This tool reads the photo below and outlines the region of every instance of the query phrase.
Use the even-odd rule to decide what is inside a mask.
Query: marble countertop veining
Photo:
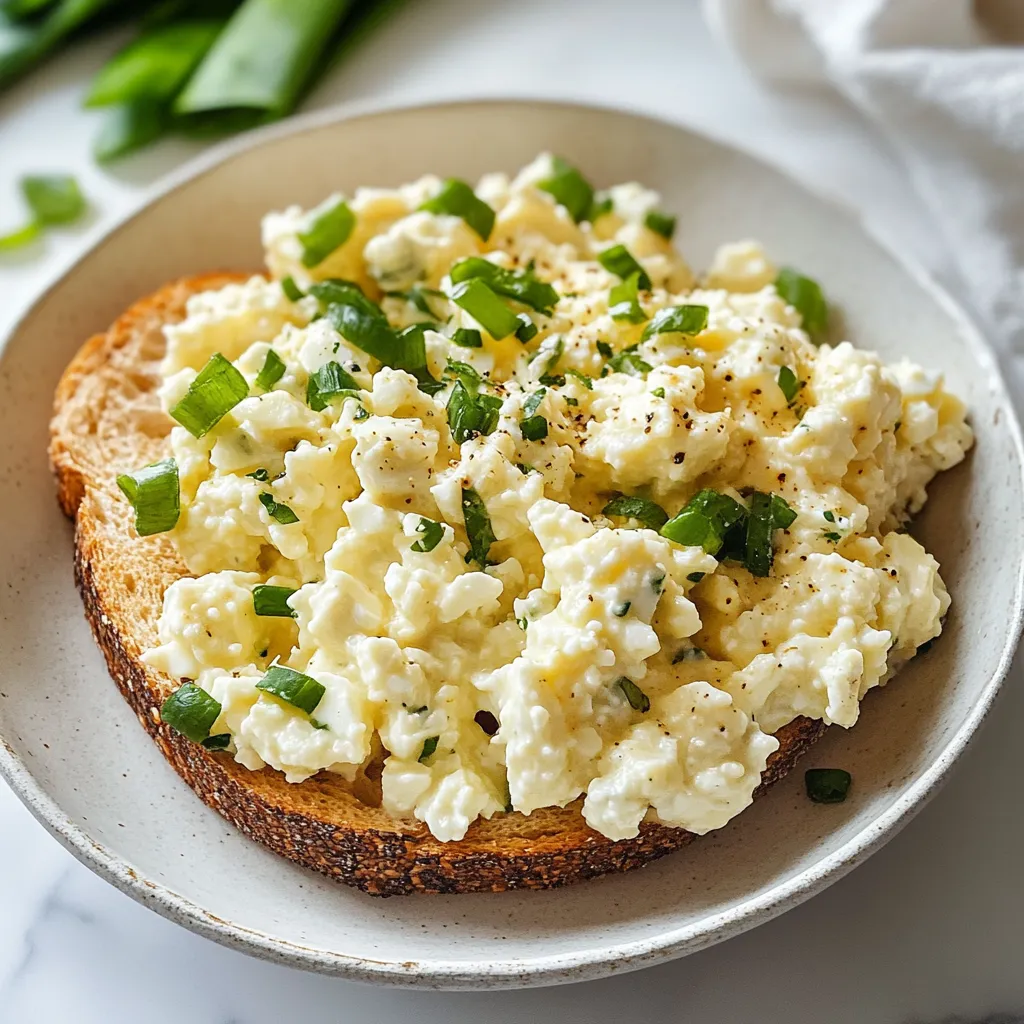
[[[1019,722],[1024,721],[1020,659],[989,721],[943,792],[884,850],[828,891],[766,926],[681,961],[585,985],[507,993],[442,993],[378,988],[312,975],[257,961],[197,937],[136,904],[90,873],[60,847],[0,782],[0,1024],[180,1024],[277,1024],[282,1020],[407,1022],[533,1022],[661,1021],[826,1024],[1020,1024],[1024,1019],[1024,898],[1020,862],[1024,840],[1019,783]],[[707,130],[752,150],[803,178],[823,182],[944,278],[949,276],[941,245],[892,156],[856,115],[833,97],[767,96],[716,48],[692,1],[524,0],[415,0],[398,17],[316,89],[306,109],[353,99],[412,100],[511,95],[581,99],[627,106]],[[96,124],[77,107],[83,83],[124,38],[112,34],[89,41],[0,98],[0,225],[17,222],[16,176],[30,170],[74,170],[94,204],[93,223],[131,209],[146,185],[199,149],[195,142],[171,141],[105,172],[90,162],[87,149]],[[40,248],[0,263],[0,336],[54,274],[79,252],[90,225],[49,237]]]

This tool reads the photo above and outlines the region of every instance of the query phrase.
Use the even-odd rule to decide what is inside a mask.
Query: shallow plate
[[[690,953],[777,915],[838,879],[891,837],[935,790],[987,711],[1014,649],[1021,616],[1022,482],[1019,430],[992,358],[962,314],[924,275],[871,239],[855,219],[745,155],[668,124],[621,112],[530,102],[481,102],[345,116],[343,111],[296,120],[223,147],[174,178],[146,206],[113,229],[37,302],[16,329],[0,360],[0,478],[4,483],[0,603],[0,770],[31,810],[76,856],[121,889],[173,920],[226,944],[292,965],[369,980],[442,987],[500,987],[592,978]],[[847,803],[824,808],[805,800],[799,771],[723,830],[641,871],[553,892],[377,900],[304,871],[252,844],[199,802],[146,737],[110,681],[84,620],[71,575],[71,529],[57,509],[44,455],[52,391],[64,364],[89,333],[105,328],[122,309],[169,278],[202,270],[259,266],[259,224],[262,212],[365,184],[396,185],[429,171],[469,178],[494,169],[514,170],[547,147],[561,152],[601,186],[636,178],[663,192],[665,208],[680,214],[679,245],[695,266],[702,267],[720,241],[757,236],[776,259],[812,271],[841,310],[851,339],[894,359],[903,355],[942,370],[973,410],[978,446],[966,463],[940,479],[916,531],[938,558],[955,601],[940,642],[867,703],[854,731],[831,730],[807,763],[844,765],[857,780]]]

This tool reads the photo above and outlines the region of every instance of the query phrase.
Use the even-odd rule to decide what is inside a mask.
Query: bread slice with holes
[[[145,666],[140,655],[155,643],[165,587],[188,573],[168,536],[139,538],[133,533],[133,512],[116,485],[116,475],[168,456],[171,420],[162,410],[157,396],[164,345],[162,325],[182,319],[189,295],[242,279],[245,275],[211,274],[172,282],[134,305],[105,332],[88,340],[67,368],[57,389],[51,431],[50,457],[62,509],[74,520],[74,573],[91,627],[121,694],[177,772],[207,804],[253,840],[296,862],[375,895],[472,892],[555,887],[606,873],[632,870],[688,844],[695,836],[683,830],[645,821],[635,839],[615,842],[588,828],[577,805],[479,819],[460,842],[439,842],[417,821],[395,820],[379,807],[379,765],[351,783],[326,771],[300,784],[290,784],[275,770],[249,771],[224,752],[209,752],[162,724],[158,708],[179,682]],[[825,728],[822,723],[799,717],[776,734],[781,747],[770,757],[758,794],[785,775]]]

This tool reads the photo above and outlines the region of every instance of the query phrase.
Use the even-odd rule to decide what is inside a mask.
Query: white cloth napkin
[[[951,254],[979,311],[986,318],[1021,405],[1024,393],[1024,47],[1010,44],[1024,40],[1024,0],[802,0],[703,0],[709,24],[757,76],[772,84],[805,87],[834,87],[872,120],[893,145],[947,240]]]

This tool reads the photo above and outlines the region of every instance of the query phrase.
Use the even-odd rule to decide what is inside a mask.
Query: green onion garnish
[[[551,285],[536,278],[531,269],[521,272],[507,270],[481,257],[470,257],[458,261],[451,268],[450,275],[453,285],[476,278],[484,280],[494,292],[520,302],[542,313],[549,313],[558,301],[558,293]]]
[[[170,415],[188,430],[196,438],[203,437],[236,405],[248,395],[249,389],[244,377],[233,365],[219,353],[215,353],[189,386],[186,394],[170,411]]]
[[[286,365],[273,349],[268,349],[264,364],[256,378],[255,385],[264,391],[270,391],[286,372]]]
[[[437,748],[439,740],[439,736],[433,736],[425,740],[420,754],[418,758],[419,762],[423,763],[433,755]]]
[[[647,317],[639,303],[640,273],[633,273],[610,290],[609,295],[609,312],[614,320],[632,323],[640,323],[645,321]]]
[[[788,528],[796,519],[796,514],[781,497],[756,491],[751,495],[746,528],[746,539],[744,565],[754,576],[765,577],[770,575],[774,554],[772,539],[775,530]]]
[[[212,735],[201,741],[201,745],[208,750],[215,751],[219,751],[226,750],[230,744],[232,738],[230,733],[222,733],[220,734]]]
[[[632,602],[627,600],[619,603],[614,606],[612,610],[615,617],[625,617],[628,613],[631,607]]]
[[[826,520],[826,521],[834,523],[836,520],[834,512],[827,510],[823,512],[823,516]]]
[[[293,511],[288,505],[275,501],[272,495],[266,492],[261,492],[258,497],[271,518],[280,524],[285,525],[293,524],[300,521]]]
[[[422,204],[419,209],[436,214],[458,216],[486,242],[489,238],[495,222],[495,212],[488,204],[479,198],[468,184],[458,179],[447,179],[437,195]]]
[[[608,359],[613,356],[613,350],[610,344],[599,339],[596,343],[596,347],[598,352],[603,358]]]
[[[268,470],[264,468],[260,468],[250,473],[246,474],[247,477],[263,482],[270,481],[270,476]]]
[[[828,327],[828,307],[822,291],[818,283],[791,268],[783,268],[779,273],[775,283],[776,290],[780,297],[800,313],[804,329],[812,337],[820,336]]]
[[[577,170],[558,156],[552,158],[552,173],[550,177],[537,182],[537,187],[553,196],[557,203],[565,207],[576,223],[587,219],[592,209],[594,196],[593,188]]]
[[[328,308],[327,315],[334,327],[351,343],[375,358],[385,365],[417,375],[426,369],[426,350],[422,331],[399,335],[389,324],[383,313],[371,311],[372,303],[364,298],[360,304],[332,303]]]
[[[327,407],[332,399],[342,395],[358,398],[359,386],[353,377],[337,362],[330,361],[310,375],[307,384],[306,402],[313,411],[322,411]]]
[[[642,377],[654,368],[636,352],[637,346],[634,345],[613,356],[608,362],[606,368],[608,372],[621,372],[633,376]]]
[[[656,233],[667,239],[671,239],[675,231],[676,227],[677,217],[652,210],[647,213],[644,220],[645,226]]]
[[[612,198],[608,195],[600,199],[595,199],[591,206],[586,219],[595,224],[599,218],[613,211],[614,205]]]
[[[442,524],[422,516],[416,528],[417,533],[421,534],[421,538],[411,545],[411,550],[424,553],[432,551],[443,538],[444,530]]]
[[[496,540],[485,504],[480,496],[474,489],[462,487],[462,508],[465,526],[470,546],[470,558],[484,568],[492,564],[488,558],[490,547]]]
[[[211,728],[221,713],[221,704],[200,687],[187,681],[165,700],[160,711],[161,719],[172,728],[193,742],[201,743],[209,737]]]
[[[616,680],[615,685],[619,686],[626,698],[630,706],[635,710],[645,713],[650,710],[650,699],[633,681],[624,676]]]
[[[567,368],[565,371],[566,376],[571,376],[578,380],[587,390],[593,390],[593,380],[585,374],[573,368]]]
[[[524,418],[530,417],[536,414],[539,407],[543,400],[547,390],[543,387],[533,392],[522,405],[522,413]]]
[[[447,413],[450,429],[456,444],[461,444],[473,437],[492,433],[498,424],[501,401],[499,397],[476,393],[468,389],[462,379],[458,379],[452,391],[447,404]]]
[[[782,366],[779,371],[777,381],[781,391],[786,399],[788,404],[792,404],[802,385],[802,383],[788,366]]]
[[[810,769],[805,772],[805,783],[807,795],[812,801],[820,803],[836,803],[843,802],[847,797],[852,781],[852,775],[844,769]]]
[[[325,694],[325,687],[313,678],[284,666],[273,665],[256,685],[256,688],[269,693],[309,714],[313,712]]]
[[[500,340],[515,332],[520,328],[521,322],[507,307],[495,292],[481,278],[472,278],[457,285],[451,295],[452,301],[465,310],[496,340]]]
[[[663,399],[666,397],[666,392],[664,387],[656,387],[658,388],[652,389],[651,394],[655,397]]]
[[[746,515],[746,509],[729,496],[710,489],[704,489],[696,494],[677,516],[665,523],[660,532],[665,537],[684,546],[700,546],[709,554],[715,555],[720,551],[730,528],[742,522]]]
[[[520,428],[524,439],[530,441],[539,441],[545,439],[548,435],[548,423],[545,417],[536,415],[520,420]]]
[[[482,347],[482,337],[481,332],[475,329],[465,328],[457,328],[450,339],[453,344],[463,347],[470,348],[478,348]]]
[[[252,592],[254,609],[257,616],[273,617],[295,617],[296,613],[288,604],[288,599],[298,591],[294,588],[264,584],[259,584],[254,587]]]
[[[635,274],[638,275],[638,285],[641,290],[649,290],[652,282],[642,266],[622,244],[616,244],[600,252],[597,257],[598,262],[607,270],[624,280]]]
[[[637,496],[620,495],[607,503],[602,510],[603,515],[635,519],[650,529],[658,531],[668,522],[668,515],[662,507],[653,501]]]
[[[515,332],[516,336],[521,342],[525,343],[531,340],[537,335],[539,330],[537,326],[526,313],[519,313],[516,318],[520,321],[520,325]]]
[[[19,183],[22,194],[32,214],[31,220],[22,227],[0,238],[0,250],[14,249],[30,242],[38,236],[42,227],[69,223],[85,213],[86,203],[74,178],[64,175],[30,175],[22,178]],[[3,61],[3,25],[0,23],[0,67]]]
[[[313,210],[314,215],[305,230],[297,232],[297,238],[303,249],[301,260],[304,266],[311,268],[317,266],[347,241],[355,225],[355,216],[343,198],[338,198],[329,206]]]
[[[289,275],[281,280],[282,291],[289,300],[293,302],[299,302],[305,295],[295,282],[293,277]]]
[[[179,475],[175,460],[170,458],[149,465],[129,474],[119,474],[116,480],[118,486],[131,504],[135,512],[135,528],[138,536],[148,536],[171,530],[177,523],[180,513]]]
[[[386,320],[386,316],[380,306],[365,295],[358,283],[337,278],[330,278],[313,284],[308,292],[318,300],[322,312],[326,313],[333,304],[354,306],[371,316]]]
[[[642,335],[642,341],[663,333],[678,333],[692,336],[698,334],[707,327],[709,310],[707,306],[686,304],[660,310],[646,327]]]
[[[709,657],[700,647],[693,646],[680,648],[673,656],[671,660],[671,664],[675,665],[688,660],[702,660]]]
[[[445,297],[444,293],[435,289],[427,288],[418,283],[414,283],[407,292],[396,292],[387,294],[403,298],[414,305],[416,309],[433,319],[437,316],[429,301],[430,297]]]
[[[695,571],[697,572],[692,572],[687,575],[687,580],[693,583],[699,583],[705,577],[706,573],[699,571]]]

